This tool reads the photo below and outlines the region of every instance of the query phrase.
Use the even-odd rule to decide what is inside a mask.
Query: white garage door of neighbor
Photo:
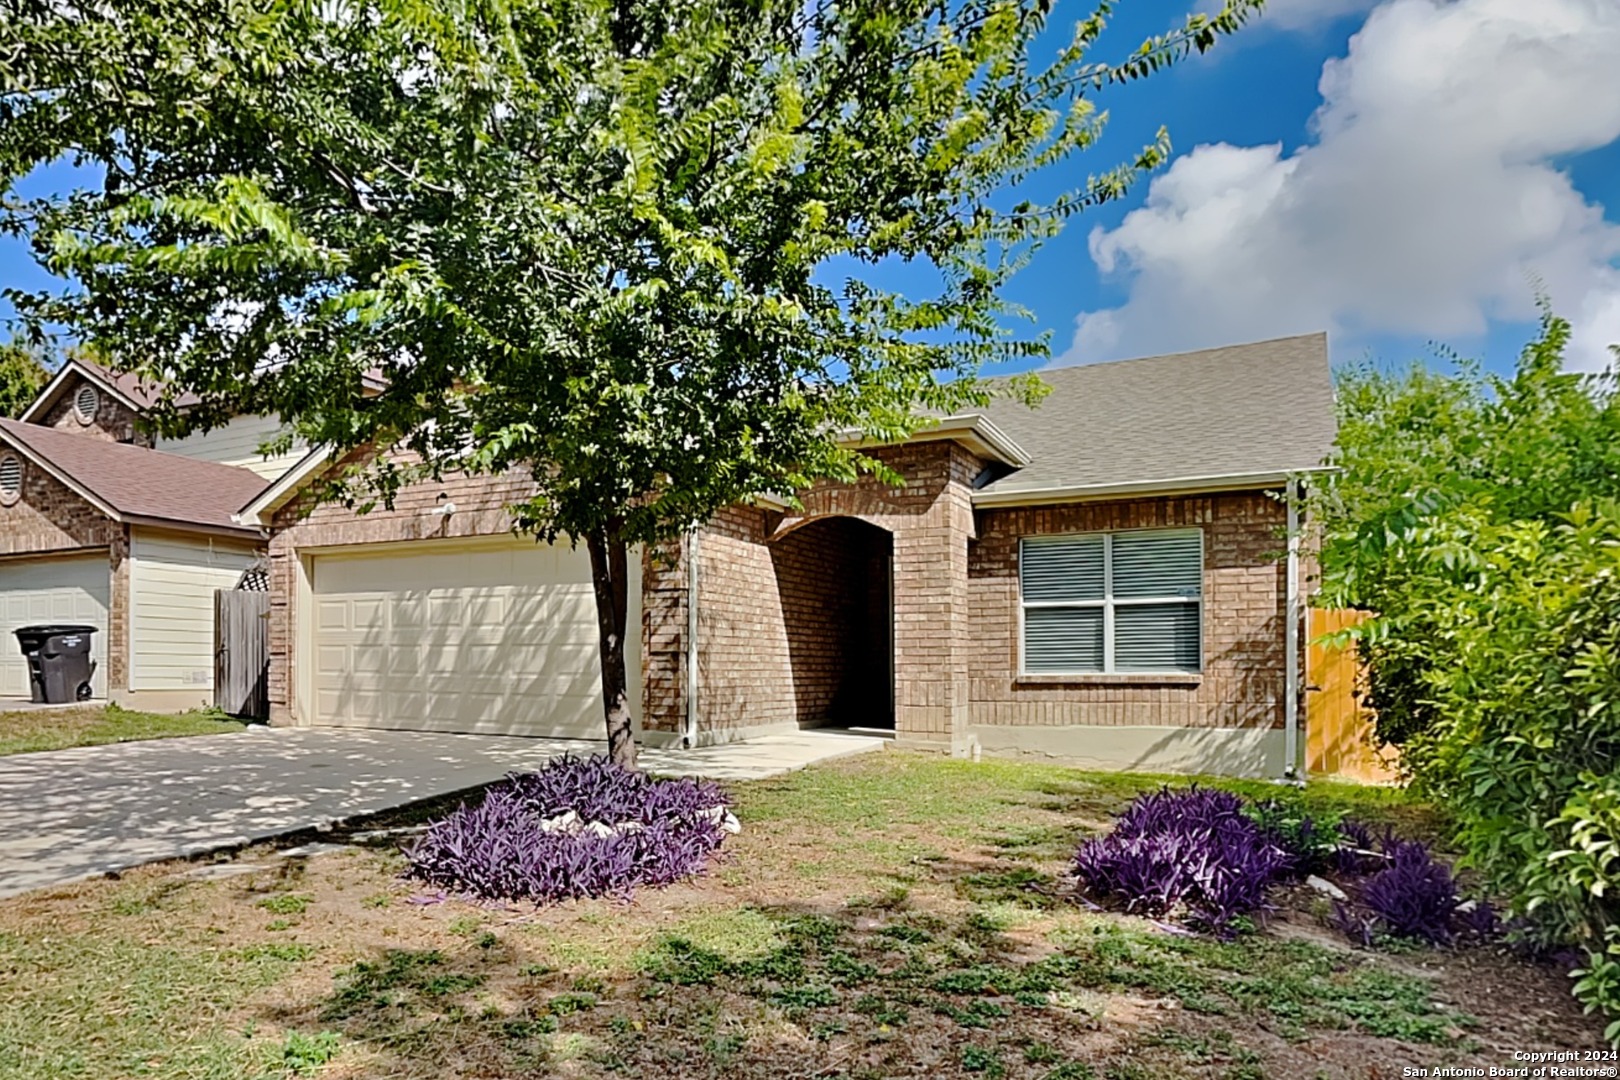
[[[601,739],[603,728],[597,628],[588,557],[584,549],[521,542],[497,547],[398,550],[386,554],[316,556],[312,564],[312,701],[315,723],[345,726]],[[639,633],[629,636],[628,670],[639,673]],[[640,626],[639,604],[632,603],[630,626]]]
[[[108,556],[104,553],[68,558],[19,560],[0,562],[0,696],[27,698],[31,695],[27,665],[13,632],[23,626],[59,623],[94,625],[98,631],[92,639],[92,655],[97,664],[91,681],[95,698],[106,698],[109,577],[110,571]]]

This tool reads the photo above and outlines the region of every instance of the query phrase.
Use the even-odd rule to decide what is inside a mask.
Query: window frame
[[[1138,676],[1146,678],[1199,676],[1205,671],[1205,575],[1207,568],[1204,529],[1197,527],[1170,527],[1034,534],[1018,537],[1017,589],[1018,615],[1017,676],[1022,677],[1125,677]],[[1197,663],[1193,669],[1118,670],[1115,663],[1115,611],[1117,607],[1162,605],[1169,603],[1193,604],[1197,611],[1198,646]],[[1197,536],[1199,545],[1199,591],[1196,597],[1165,596],[1116,598],[1113,594],[1113,541],[1119,535]],[[1026,541],[1082,540],[1101,537],[1103,544],[1103,597],[1094,600],[1027,601],[1024,596],[1024,554]],[[1028,669],[1026,651],[1026,617],[1030,608],[1054,609],[1101,608],[1103,613],[1103,667],[1099,670],[1032,671]]]

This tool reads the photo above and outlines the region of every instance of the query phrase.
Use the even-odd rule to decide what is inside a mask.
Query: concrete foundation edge
[[[694,747],[718,746],[773,735],[796,734],[803,730],[799,726],[790,724],[767,724],[761,725],[729,727],[717,729],[700,728],[695,739]],[[679,748],[681,741],[680,733],[654,730],[637,732],[637,740],[642,745],[658,749]]]
[[[1285,753],[1284,733],[1279,729],[1091,726],[1086,725],[1027,727],[972,725],[968,733],[986,755],[1043,759],[1102,770],[1221,775],[1231,777],[1274,778],[1282,776]]]
[[[213,690],[206,686],[187,689],[141,690],[114,689],[111,693],[111,700],[121,707],[133,710],[161,713],[174,713],[209,707],[213,702]]]

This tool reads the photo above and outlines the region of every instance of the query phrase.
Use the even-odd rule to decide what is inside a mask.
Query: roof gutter
[[[193,522],[138,514],[121,514],[114,519],[126,524],[184,532],[261,540],[265,538],[267,531],[256,525],[239,524],[235,525]]]
[[[1291,478],[1309,472],[1324,471],[1318,468],[1254,473],[1219,474],[1088,485],[1056,485],[1047,487],[1007,488],[994,487],[972,493],[972,504],[977,507],[1038,505],[1112,499],[1128,496],[1195,494],[1263,488],[1285,488]]]

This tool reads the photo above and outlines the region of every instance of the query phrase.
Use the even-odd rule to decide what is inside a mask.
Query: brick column
[[[129,527],[116,526],[109,548],[110,583],[106,655],[107,661],[106,684],[109,698],[127,691],[129,679],[130,644],[129,640],[130,604],[129,586],[130,570],[129,564],[130,542]]]
[[[964,451],[953,446],[938,461],[945,473],[936,487],[931,484],[933,498],[920,514],[895,520],[893,561],[895,710],[897,744],[965,754],[969,724],[968,655],[971,641],[968,587],[968,544],[974,529],[969,487],[976,461]]]

